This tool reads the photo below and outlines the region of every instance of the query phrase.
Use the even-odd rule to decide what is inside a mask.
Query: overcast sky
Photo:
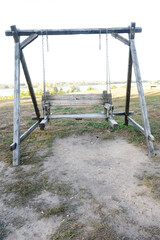
[[[141,72],[143,80],[160,80],[160,63],[159,59],[160,51],[160,25],[159,0],[66,0],[5,0],[0,2],[0,48],[1,74],[0,83],[13,83],[14,79],[14,43],[12,37],[5,37],[5,30],[9,30],[11,25],[15,25],[20,29],[42,29],[89,28],[125,27],[129,26],[131,22],[136,22],[136,27],[142,27],[142,33],[136,33],[136,43]],[[49,36],[49,52],[45,51],[46,73],[46,81],[52,82],[63,81],[84,81],[105,80],[105,69],[106,65],[105,48],[105,36],[101,36],[101,52],[99,49],[99,35],[78,35],[76,36]],[[126,80],[127,76],[128,54],[128,47],[117,40],[109,36],[109,60],[111,81]],[[30,73],[33,82],[43,82],[42,61],[42,40],[40,35],[36,40],[27,47],[24,52]],[[21,82],[24,82],[24,77],[21,69]],[[46,47],[46,38],[45,41],[45,49]]]

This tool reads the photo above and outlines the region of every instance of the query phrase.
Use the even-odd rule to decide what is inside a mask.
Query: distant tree
[[[75,86],[76,85],[72,85],[69,89],[69,92],[73,93],[74,92],[79,92],[80,91],[79,87]]]

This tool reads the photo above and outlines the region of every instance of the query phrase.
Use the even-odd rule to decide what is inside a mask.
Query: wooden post
[[[13,137],[13,141],[16,145],[16,147],[14,151],[13,152],[13,166],[15,166],[19,165],[20,161],[20,43],[18,33],[16,27],[17,26],[11,26],[11,28],[13,35],[15,43],[15,66],[14,85],[14,122]]]
[[[137,87],[140,101],[140,103],[142,114],[143,121],[144,125],[144,129],[147,145],[149,153],[150,158],[151,157],[155,156],[154,151],[153,143],[153,139],[149,137],[152,135],[151,134],[150,125],[149,123],[147,110],[144,93],[143,89],[141,75],[138,60],[135,44],[135,40],[133,39],[131,39],[131,52],[133,64],[135,74],[136,78]]]
[[[125,125],[129,126],[128,125],[128,118],[127,118],[129,115],[130,98],[131,90],[131,86],[132,70],[132,61],[131,48],[129,43],[129,53],[128,68],[127,84],[126,93],[126,98],[125,113]],[[131,23],[129,38],[129,40],[134,39],[135,33],[135,23]]]
[[[21,57],[20,57],[23,69],[25,76],[28,86],[32,100],[34,107],[36,115],[38,119],[40,118],[40,114],[37,102],[34,91],[31,80],[29,72],[27,66],[24,55],[21,49]]]

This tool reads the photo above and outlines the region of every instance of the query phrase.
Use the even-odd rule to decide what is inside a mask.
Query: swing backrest
[[[107,93],[107,91],[103,91],[103,93],[101,94],[65,94],[61,95],[57,94],[51,95],[48,93],[47,92],[45,102],[50,103],[50,106],[81,106],[100,105],[105,105],[103,104],[108,103],[112,104],[112,95]],[[44,104],[44,96],[42,96],[42,101]]]

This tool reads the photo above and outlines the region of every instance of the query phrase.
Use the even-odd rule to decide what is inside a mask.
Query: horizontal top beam
[[[69,35],[86,34],[104,34],[109,33],[107,34],[120,33],[130,33],[130,27],[126,27],[122,28],[121,27],[117,28],[99,28],[81,29],[51,29],[29,30],[23,30],[17,29],[18,35],[21,36],[30,36],[31,34],[35,34],[35,33],[39,35]],[[138,27],[135,28],[135,33],[139,33],[142,32],[142,28]],[[5,32],[6,37],[7,36],[11,36],[13,35],[11,30],[9,30]]]

